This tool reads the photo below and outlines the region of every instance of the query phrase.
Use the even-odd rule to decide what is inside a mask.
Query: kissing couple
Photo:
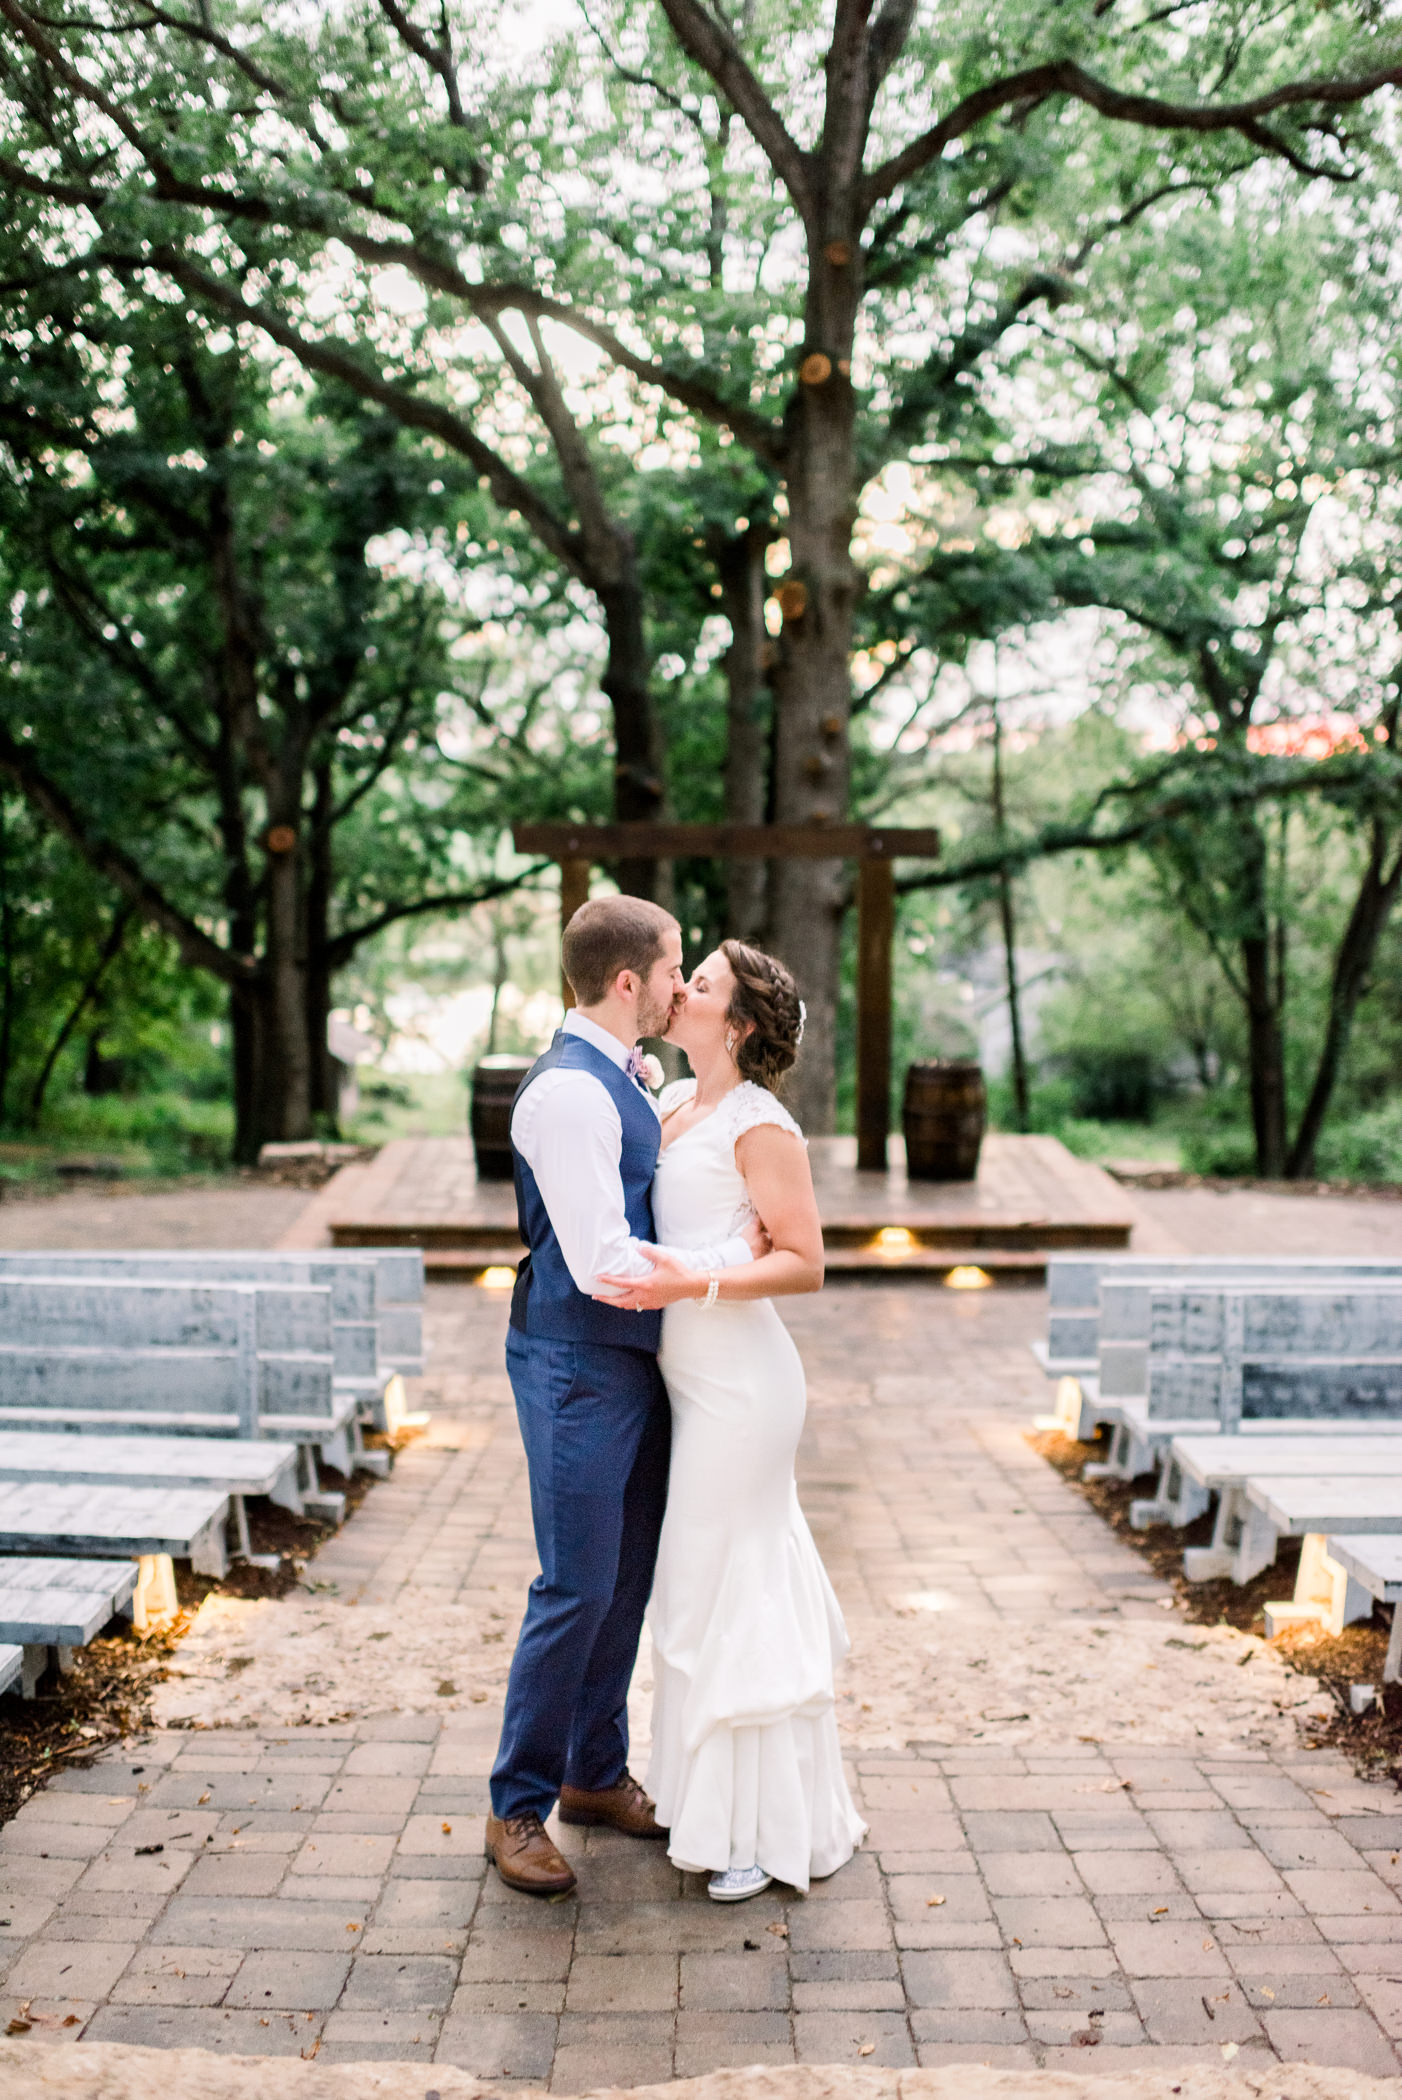
[[[562,1824],[609,1826],[639,1839],[665,1841],[677,1867],[706,1874],[712,1899],[740,1901],[780,1880],[801,1890],[845,1864],[865,1834],[841,1769],[833,1674],[848,1645],[840,1610],[798,1503],[793,1464],[806,1410],[803,1365],[771,1299],[819,1290],[825,1272],[821,1229],[802,1132],[773,1092],[797,1056],[804,1016],[791,974],[772,956],[727,940],[683,983],[681,930],[667,911],[630,896],[586,901],[565,928],[561,964],[578,1003],[518,1089],[510,1123],[521,1235],[528,1248],[513,1291],[506,1358],[527,1458],[539,1574],[532,1585],[511,1669],[485,1851],[509,1886],[545,1896],[569,1893],[577,1878],[543,1826],[557,1803]],[[655,1681],[648,1791],[628,1773],[627,1696],[645,1613],[653,1645]],[[651,1096],[637,1039],[664,1036],[686,1053],[696,1075]]]

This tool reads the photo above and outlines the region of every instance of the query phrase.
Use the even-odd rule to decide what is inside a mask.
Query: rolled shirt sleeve
[[[606,1088],[585,1071],[556,1069],[538,1078],[516,1104],[511,1127],[513,1140],[532,1171],[571,1278],[582,1293],[592,1295],[602,1274],[644,1278],[654,1266],[643,1244],[629,1232],[621,1174],[622,1123]],[[737,1236],[714,1248],[667,1250],[699,1274],[748,1262],[754,1258],[746,1240]]]

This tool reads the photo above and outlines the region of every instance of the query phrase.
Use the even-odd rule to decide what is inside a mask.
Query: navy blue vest
[[[661,1341],[660,1312],[631,1312],[596,1301],[579,1290],[570,1275],[532,1171],[512,1145],[520,1236],[530,1250],[518,1267],[510,1314],[511,1325],[525,1335],[543,1340],[622,1346],[656,1355]],[[524,1079],[515,1100],[545,1071],[557,1068],[584,1070],[606,1087],[622,1122],[621,1174],[628,1227],[634,1238],[654,1239],[651,1188],[660,1148],[660,1123],[643,1089],[605,1054],[581,1037],[561,1030]]]

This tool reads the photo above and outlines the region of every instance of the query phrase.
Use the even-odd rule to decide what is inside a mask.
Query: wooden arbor
[[[695,857],[820,860],[855,859],[858,865],[857,1114],[859,1170],[886,1171],[891,1072],[892,944],[894,925],[893,864],[896,858],[935,858],[940,851],[937,831],[848,825],[781,825],[757,826],[651,823],[601,825],[521,824],[512,832],[518,852],[544,855],[561,863],[561,927],[588,896],[591,867],[598,861]]]

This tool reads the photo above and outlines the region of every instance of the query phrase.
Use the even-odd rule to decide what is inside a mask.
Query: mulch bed
[[[0,1824],[7,1820],[55,1770],[89,1765],[100,1751],[152,1725],[151,1697],[201,1604],[212,1592],[240,1598],[280,1597],[303,1581],[308,1560],[339,1527],[328,1520],[297,1516],[265,1500],[250,1498],[247,1509],[253,1551],[282,1556],[276,1572],[234,1562],[223,1581],[194,1574],[185,1563],[175,1566],[179,1614],[160,1629],[140,1636],[126,1622],[114,1621],[108,1632],[75,1653],[73,1670],[65,1675],[50,1668],[32,1701],[23,1701],[17,1690],[0,1699]],[[326,1487],[345,1493],[348,1518],[373,1485],[373,1476],[360,1470],[346,1478],[323,1466]],[[384,1445],[384,1439],[366,1433],[367,1446]]]
[[[1181,1572],[1184,1548],[1210,1543],[1213,1521],[1210,1510],[1186,1528],[1158,1524],[1141,1531],[1129,1524],[1129,1504],[1150,1495],[1156,1483],[1151,1475],[1134,1481],[1081,1479],[1084,1465],[1108,1458],[1108,1438],[1079,1443],[1052,1431],[1030,1434],[1029,1442],[1094,1508],[1120,1540],[1132,1547],[1173,1590],[1187,1618],[1195,1624],[1225,1625],[1263,1637],[1265,1603],[1292,1596],[1301,1542],[1283,1538],[1276,1562],[1245,1586],[1225,1580],[1190,1585]],[[1371,1619],[1347,1626],[1337,1638],[1316,1627],[1291,1628],[1270,1643],[1288,1666],[1318,1679],[1334,1704],[1330,1720],[1311,1723],[1305,1747],[1332,1746],[1343,1750],[1368,1777],[1388,1775],[1402,1788],[1402,1685],[1383,1685],[1382,1674],[1392,1621],[1385,1608],[1375,1606]],[[1363,1715],[1352,1714],[1349,1687],[1360,1682],[1375,1686],[1379,1704]]]

